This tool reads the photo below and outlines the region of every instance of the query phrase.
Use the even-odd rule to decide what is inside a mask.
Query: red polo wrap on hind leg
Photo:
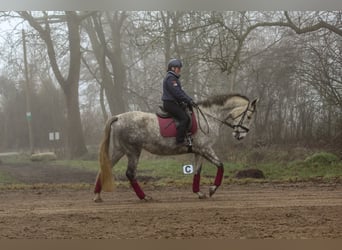
[[[193,192],[196,193],[200,191],[199,184],[200,186],[200,174],[195,174],[193,178]]]
[[[134,180],[130,182],[132,187],[134,190],[136,194],[140,199],[144,199],[145,197],[145,195],[143,191],[140,186],[136,180]]]
[[[217,172],[214,184],[216,186],[220,186],[222,182],[223,177],[224,169],[223,167],[218,167],[217,170]]]
[[[97,178],[94,190],[95,195],[96,193],[100,193],[102,189],[101,180],[100,178]]]

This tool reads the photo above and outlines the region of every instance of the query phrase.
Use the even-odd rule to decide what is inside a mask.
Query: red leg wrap
[[[219,186],[221,185],[223,177],[224,169],[223,167],[218,167],[216,176],[215,180],[214,185],[218,187]]]
[[[97,178],[94,190],[95,195],[96,193],[100,193],[102,189],[101,180],[100,178]]]
[[[200,186],[200,174],[195,174],[193,178],[193,192],[196,193],[200,191],[199,184]]]
[[[143,191],[140,186],[136,180],[132,180],[134,181],[131,181],[131,185],[134,190],[136,194],[140,199],[144,199],[145,197],[145,195]]]

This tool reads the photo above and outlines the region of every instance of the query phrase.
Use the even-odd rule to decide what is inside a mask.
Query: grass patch
[[[324,152],[305,154],[301,151],[296,151],[300,159],[295,159],[290,157],[288,152],[281,151],[278,155],[269,156],[270,152],[263,152],[259,151],[251,154],[252,162],[245,159],[237,163],[225,162],[225,166],[224,183],[249,183],[253,182],[257,183],[270,182],[297,182],[317,180],[322,181],[342,181],[342,162],[337,156],[330,153]],[[184,157],[179,157],[158,157],[150,158],[142,157],[138,165],[137,174],[138,179],[144,184],[151,184],[157,186],[164,186],[191,185],[194,174],[186,175],[183,172],[183,165],[192,164],[192,160],[188,156]],[[50,165],[65,167],[94,172],[94,178],[99,168],[99,164],[97,160],[59,160],[43,163]],[[127,160],[124,156],[116,165],[113,169],[113,173],[117,181],[117,185],[127,185],[126,172]],[[216,173],[216,167],[204,160],[201,175],[201,183],[205,185],[213,183]],[[234,178],[236,172],[248,168],[257,168],[263,172],[265,179],[239,179]],[[20,163],[33,164],[27,155],[1,157],[2,164],[13,164]],[[8,175],[0,172],[0,184],[6,184],[15,183],[15,180]]]
[[[11,155],[2,155],[0,158],[2,164],[11,164],[22,163],[26,163],[30,162],[30,156],[26,154],[15,154]]]
[[[174,179],[179,178],[184,176],[183,171],[183,165],[187,164],[182,162],[182,161],[174,159],[156,159],[150,160],[144,159],[139,162],[137,170],[137,176],[144,176],[148,175],[152,177],[169,178]],[[99,165],[98,161],[93,161],[71,160],[67,160],[65,161],[59,161],[49,162],[48,164],[67,166],[78,169],[82,170],[95,171],[99,171]],[[127,166],[127,159],[123,158],[117,163],[113,169],[113,174],[120,176],[125,175]],[[213,173],[216,171],[216,167],[208,166],[211,171],[204,170],[205,172],[209,173]],[[203,167],[205,169],[208,167]]]
[[[53,165],[68,166],[68,167],[82,170],[91,171],[96,171],[100,168],[99,167],[98,161],[92,160],[56,160],[58,161],[49,162],[46,164]]]
[[[342,176],[342,161],[339,160],[337,156],[330,153],[315,153],[307,157],[303,160],[297,160],[286,163],[276,163],[258,164],[257,168],[263,171],[266,178],[271,181],[304,181],[317,180],[321,179],[326,181],[340,179]]]
[[[309,162],[306,158],[306,160],[293,163],[290,163],[288,166],[289,171],[291,172],[291,176],[297,177],[297,178],[305,180],[308,180],[316,178],[321,178],[326,180],[333,179],[337,177],[342,177],[342,163],[341,161],[320,163],[316,161],[309,160]]]
[[[14,183],[16,183],[16,180],[8,174],[0,171],[0,186],[3,185]]]

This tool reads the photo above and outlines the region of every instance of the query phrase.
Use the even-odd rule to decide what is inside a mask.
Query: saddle
[[[164,110],[162,106],[159,106],[160,110],[159,109],[156,113],[158,120],[159,124],[160,132],[163,137],[176,137],[177,133],[177,128],[179,123],[171,114]],[[191,135],[196,133],[197,131],[197,121],[194,112],[193,112],[188,109],[186,109],[186,111],[187,115],[191,118],[190,121],[188,128],[187,138],[189,141],[189,137],[191,140]]]

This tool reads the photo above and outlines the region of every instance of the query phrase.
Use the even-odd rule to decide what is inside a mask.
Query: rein
[[[199,108],[200,107],[196,105],[196,106],[193,107],[197,110],[197,117],[199,117],[199,113],[201,114],[206,123],[207,127],[207,132],[203,131],[200,121],[200,119],[198,119],[198,122],[200,130],[205,134],[209,134],[209,124],[205,115],[204,116],[204,112]]]

